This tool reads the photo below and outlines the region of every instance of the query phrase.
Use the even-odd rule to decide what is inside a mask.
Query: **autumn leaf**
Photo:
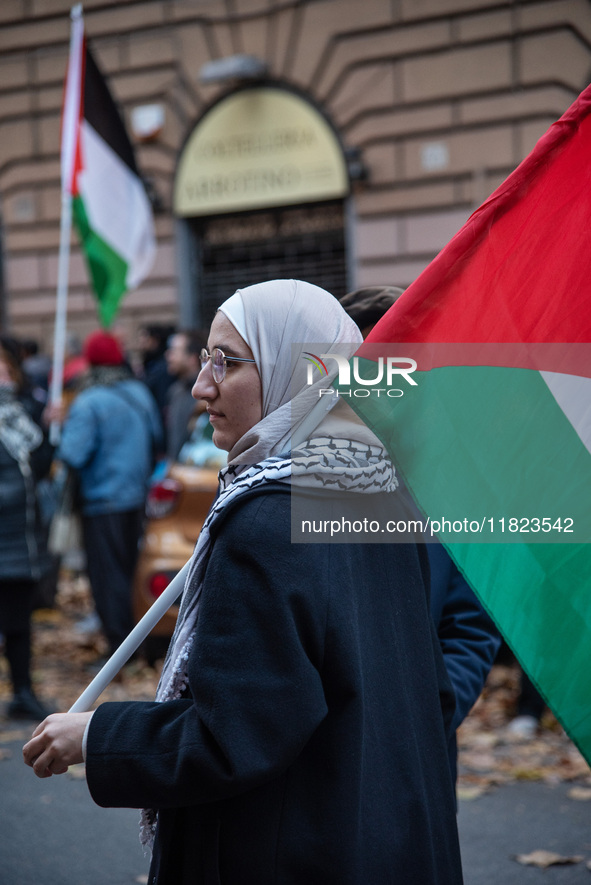
[[[567,791],[567,797],[574,800],[582,801],[586,801],[591,800],[591,788],[587,787],[574,787]]]
[[[513,857],[519,864],[536,866],[544,869],[553,865],[561,865],[578,864],[584,860],[584,856],[564,856],[545,850],[541,849],[528,854],[522,854]]]
[[[0,744],[3,744],[30,739],[32,731],[19,730],[13,729],[14,730],[0,731]]]
[[[480,797],[487,792],[487,787],[484,785],[475,785],[471,786],[460,786],[457,790],[457,797],[459,800],[470,801]]]
[[[80,763],[78,764],[70,765],[68,769],[67,774],[70,778],[75,779],[85,779],[86,775],[86,768],[84,763]]]

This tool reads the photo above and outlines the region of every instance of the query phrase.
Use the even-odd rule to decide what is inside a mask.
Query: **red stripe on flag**
[[[591,85],[544,135],[528,157],[470,218],[458,233],[393,306],[368,337],[367,342],[591,342],[591,249],[589,243],[591,220]],[[363,345],[358,355],[365,356]]]

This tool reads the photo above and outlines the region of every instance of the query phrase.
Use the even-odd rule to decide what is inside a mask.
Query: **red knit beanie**
[[[118,366],[124,363],[124,356],[120,345],[118,341],[114,336],[107,332],[102,330],[97,330],[89,335],[86,339],[84,345],[84,355],[90,364],[96,366]]]

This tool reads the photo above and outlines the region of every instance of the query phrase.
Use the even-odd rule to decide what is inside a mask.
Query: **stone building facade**
[[[340,292],[357,285],[410,283],[477,207],[530,151],[536,141],[589,83],[591,73],[591,7],[588,0],[85,0],[86,33],[126,121],[154,202],[158,252],[151,274],[122,304],[118,324],[129,333],[147,322],[207,323],[216,300],[240,283],[275,276],[302,276]],[[60,214],[59,159],[60,112],[69,41],[69,3],[64,0],[4,0],[0,6],[0,177],[2,273],[2,326],[17,336],[35,337],[50,348],[56,292]],[[270,87],[279,90],[283,110],[290,96],[296,96],[302,113],[334,134],[335,163],[342,161],[345,179],[325,190],[269,196],[272,189],[262,161],[259,192],[239,204],[223,199],[219,204],[183,206],[179,178],[186,147],[215,119],[210,111],[242,91]],[[83,334],[97,325],[86,269],[73,233],[67,326]],[[245,144],[239,133],[230,133],[217,155],[228,157],[229,145]],[[289,128],[268,138],[286,149]],[[258,141],[258,154],[271,142]],[[147,132],[144,121],[158,120]]]

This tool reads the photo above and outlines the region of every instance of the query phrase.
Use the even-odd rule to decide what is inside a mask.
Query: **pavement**
[[[460,801],[458,821],[463,861],[465,885],[571,885],[591,885],[591,871],[586,864],[591,861],[591,801],[580,801],[569,798],[566,794],[573,788],[571,783],[548,784],[543,782],[524,781],[496,787],[476,799]],[[565,857],[583,857],[580,863],[542,868],[522,865],[513,858],[518,855],[527,855],[540,850],[550,851]]]
[[[39,781],[22,761],[21,748],[33,729],[29,723],[15,723],[0,720],[0,859],[1,881],[11,885],[131,885],[146,882],[149,862],[144,856],[138,840],[138,814],[136,810],[98,808],[90,798],[81,767],[75,767],[70,774]],[[566,796],[571,785],[563,783],[552,785],[541,782],[520,782],[496,787],[474,799],[460,800],[458,821],[464,866],[465,885],[591,885],[591,871],[585,865],[591,858],[591,802],[576,801]],[[513,857],[540,849],[583,858],[580,863],[543,869],[520,865]]]
[[[0,723],[2,741],[0,753],[9,752],[10,758],[0,758],[0,882],[10,885],[136,885],[147,882],[149,859],[144,857],[138,834],[139,811],[127,809],[102,809],[91,800],[81,768],[73,766],[68,774],[39,780],[22,761],[22,746],[33,730],[31,723],[15,723],[4,721]]]

